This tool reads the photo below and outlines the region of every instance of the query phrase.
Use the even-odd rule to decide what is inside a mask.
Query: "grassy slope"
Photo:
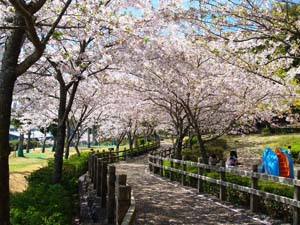
[[[9,161],[10,169],[10,188],[11,192],[20,192],[24,191],[27,187],[27,183],[25,177],[29,175],[32,172],[38,169],[47,165],[48,159],[54,159],[54,154],[51,150],[51,148],[47,148],[45,153],[41,153],[41,148],[37,148],[34,150],[30,150],[30,153],[24,153],[24,157],[16,157],[15,151],[10,156],[10,163]],[[100,147],[94,147],[94,150],[105,150],[115,146],[102,146]],[[74,148],[70,148],[70,154],[76,154]],[[89,148],[85,147],[79,149],[82,151],[89,151]],[[125,146],[120,146],[120,150],[127,148],[128,150],[128,145],[123,145]]]
[[[300,134],[287,134],[283,135],[272,135],[268,136],[258,135],[236,136],[230,136],[224,137],[227,141],[230,150],[231,149],[237,149],[238,153],[242,154],[245,157],[260,157],[262,152],[266,147],[270,147],[274,150],[277,146],[281,147],[286,148],[290,145],[292,146],[292,150],[296,150],[300,151]]]

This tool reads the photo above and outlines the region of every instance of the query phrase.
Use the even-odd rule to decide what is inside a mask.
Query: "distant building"
[[[32,139],[36,139],[38,141],[42,141],[44,138],[44,134],[37,129],[32,129],[30,138]],[[15,140],[19,139],[20,135],[20,134],[16,129],[14,126],[10,126],[9,136],[9,140]],[[53,136],[49,131],[46,135],[46,139],[49,140],[53,140],[54,138]],[[24,139],[27,139],[28,137],[28,135],[26,134],[24,134]]]

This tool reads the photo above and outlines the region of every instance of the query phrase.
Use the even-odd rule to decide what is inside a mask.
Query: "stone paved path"
[[[200,195],[194,188],[184,187],[178,184],[156,176],[149,173],[147,166],[147,156],[143,156],[130,161],[120,163],[116,165],[118,174],[125,173],[127,174],[127,183],[133,187],[133,191],[137,207],[137,225],[176,225],[221,224],[249,224],[253,225],[260,224],[283,224],[278,222],[270,221],[267,217],[254,215],[249,212],[249,210],[237,208],[227,203],[221,202],[216,198],[210,195]]]

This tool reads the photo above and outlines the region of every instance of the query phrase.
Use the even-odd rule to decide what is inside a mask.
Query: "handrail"
[[[253,213],[257,211],[258,197],[272,200],[292,206],[293,210],[293,224],[300,224],[300,180],[296,179],[281,177],[259,173],[257,171],[257,166],[253,166],[253,171],[247,171],[241,170],[234,168],[226,168],[223,161],[221,166],[214,166],[201,163],[199,158],[198,162],[194,162],[165,157],[164,156],[168,155],[160,151],[159,155],[154,153],[148,155],[148,162],[150,171],[163,177],[164,171],[169,171],[170,180],[173,180],[173,173],[181,174],[181,182],[183,186],[185,184],[186,176],[192,177],[197,179],[198,192],[203,192],[202,181],[205,181],[216,184],[220,186],[220,199],[225,201],[226,191],[226,186],[236,190],[250,194],[250,207]],[[294,198],[285,197],[268,192],[259,190],[258,185],[258,179],[275,182],[278,183],[293,186],[294,190]],[[228,173],[250,178],[251,180],[251,187],[244,186],[228,182],[225,178],[225,173]],[[212,178],[204,175],[203,170],[211,170],[219,172],[220,176],[219,179]],[[191,173],[186,170],[187,165],[197,168],[197,173]],[[163,162],[168,161],[171,166],[164,166]],[[174,168],[174,164],[181,165],[181,169]],[[297,178],[300,174],[300,171],[297,171]]]
[[[152,159],[163,160],[176,163],[181,164],[192,166],[199,168],[207,169],[212,170],[219,172],[228,172],[232,174],[238,175],[251,178],[256,178],[269,181],[285,184],[290,185],[295,185],[300,187],[300,180],[296,179],[289,178],[270,175],[261,173],[242,170],[240,170],[236,168],[229,168],[210,165],[195,162],[179,160],[177,159],[163,157],[150,155],[148,157]]]
[[[88,173],[97,197],[99,197],[100,201],[101,208],[107,208],[107,219],[108,223],[114,223],[126,225],[130,225],[134,224],[136,208],[134,198],[130,186],[126,185],[126,174],[120,174],[116,176],[116,166],[112,164],[120,160],[126,160],[128,155],[130,157],[138,156],[142,154],[152,152],[159,148],[160,144],[159,142],[149,145],[138,148],[130,149],[121,151],[97,152],[90,152],[88,160]]]

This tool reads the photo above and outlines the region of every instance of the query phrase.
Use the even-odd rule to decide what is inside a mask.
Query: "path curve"
[[[183,187],[177,183],[169,181],[149,173],[147,162],[147,156],[142,156],[129,161],[116,164],[117,170],[117,174],[127,174],[127,183],[132,186],[137,208],[137,225],[177,225],[228,224],[247,224],[251,225],[266,224],[282,224],[280,223],[275,223],[266,217],[261,215],[260,216],[251,214],[249,210],[234,207],[228,203],[220,202],[216,197],[209,195],[198,194],[195,188]]]

